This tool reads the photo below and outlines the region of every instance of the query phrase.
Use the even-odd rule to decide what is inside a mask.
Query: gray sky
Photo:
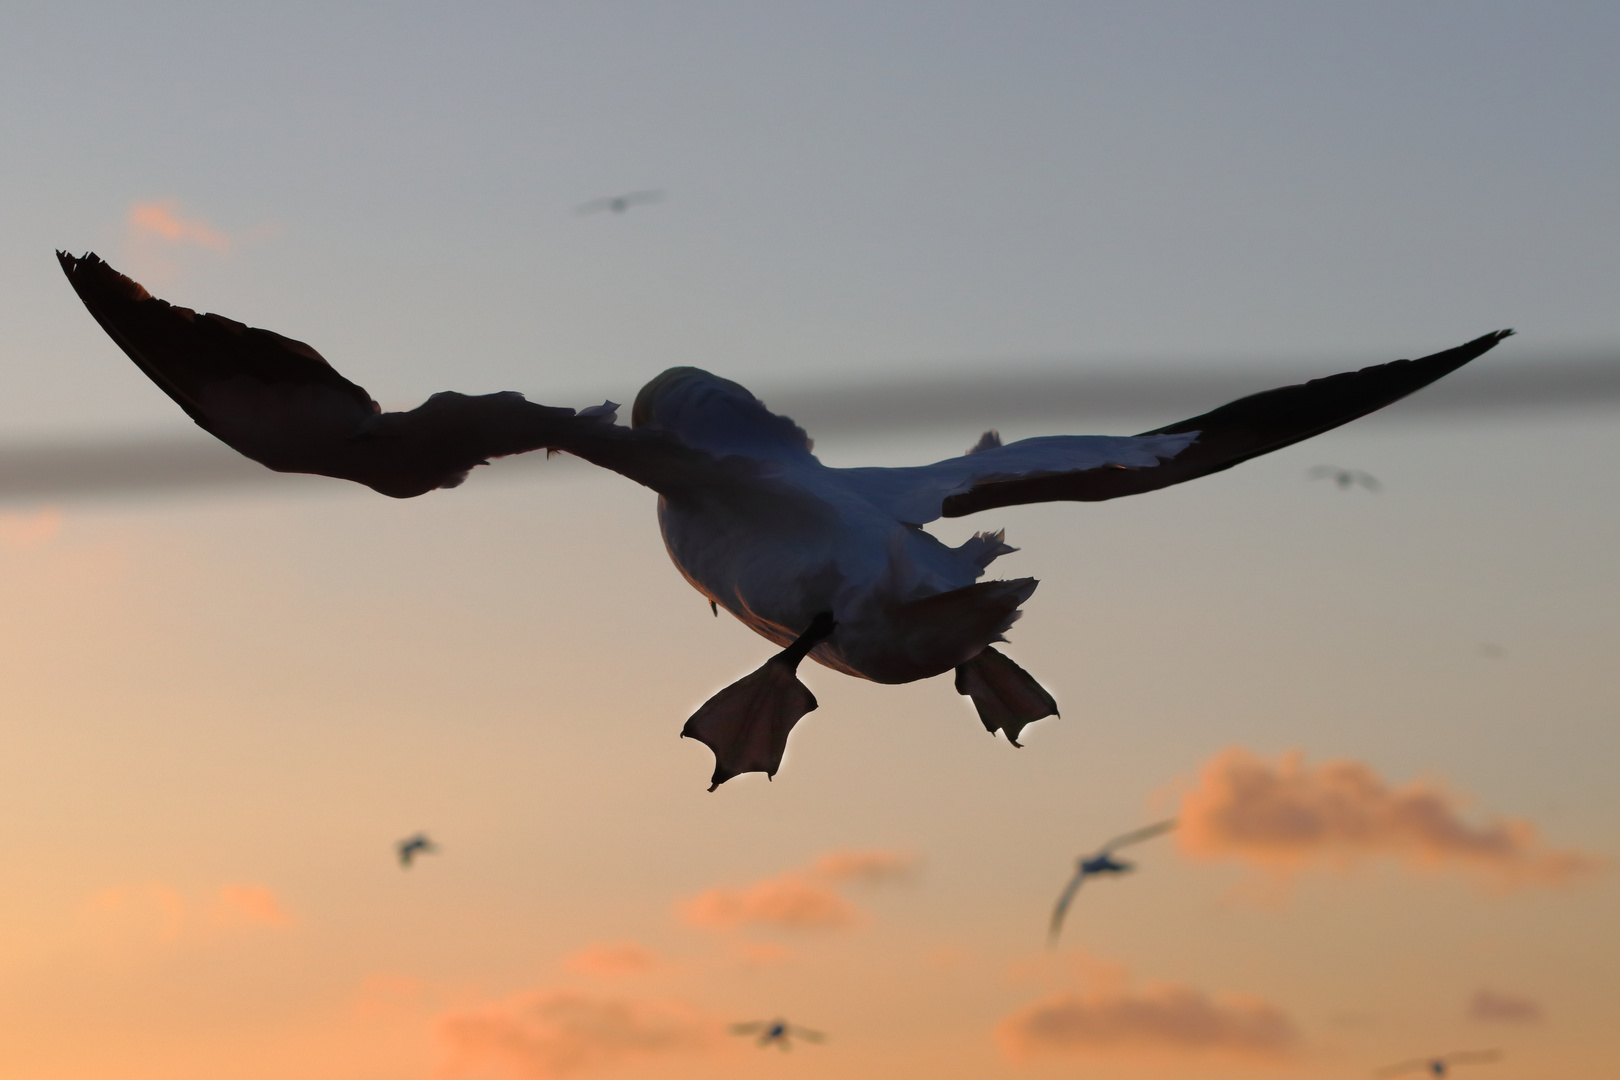
[[[1364,357],[1367,362],[1434,351],[1504,324],[1520,328],[1519,350],[1620,341],[1615,47],[1620,14],[1603,4],[1188,4],[850,5],[282,5],[255,13],[211,7],[42,6],[0,14],[0,137],[8,162],[0,272],[5,380],[0,429],[14,437],[172,428],[183,422],[111,350],[60,280],[50,250],[95,248],[169,298],[307,339],[391,407],[440,389],[516,389],[557,405],[628,394],[663,366],[691,362],[759,386],[870,379],[1036,358]],[[228,250],[137,240],[126,221],[132,204],[161,200],[230,238]],[[578,202],[632,188],[664,189],[668,201],[618,215],[573,216]]]

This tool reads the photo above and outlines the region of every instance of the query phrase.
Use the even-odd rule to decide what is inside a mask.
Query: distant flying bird
[[[1078,858],[1075,872],[1058,899],[1052,914],[1049,927],[1048,946],[1055,947],[1068,909],[1085,879],[1089,876],[1127,873],[1134,869],[1134,864],[1112,858],[1113,851],[1154,838],[1175,828],[1177,821],[1170,819],[1124,834],[1109,841],[1095,852]]]
[[[1312,479],[1332,478],[1341,490],[1347,490],[1353,486],[1360,486],[1372,493],[1380,490],[1381,484],[1374,476],[1362,470],[1348,469],[1330,465],[1318,465],[1309,470],[1308,477]]]
[[[1451,1065],[1489,1063],[1500,1060],[1500,1052],[1496,1050],[1458,1052],[1433,1058],[1414,1059],[1379,1069],[1374,1075],[1381,1078],[1392,1077],[1424,1070],[1436,1078],[1448,1075]]]
[[[400,841],[396,844],[397,855],[402,868],[410,868],[418,855],[436,853],[438,849],[437,845],[424,833],[419,832],[404,840]]]
[[[658,203],[664,199],[664,192],[653,190],[628,192],[621,195],[604,197],[591,200],[576,207],[575,214],[582,216],[606,211],[622,215],[634,206]]]
[[[771,1021],[760,1021],[734,1024],[730,1026],[730,1033],[739,1036],[757,1035],[756,1045],[763,1048],[774,1043],[783,1051],[791,1049],[790,1039],[795,1038],[818,1044],[826,1042],[826,1036],[822,1033],[795,1025],[779,1018]]]
[[[1499,331],[1427,358],[1389,363],[1242,398],[1208,413],[1135,436],[1049,436],[1004,444],[990,431],[964,456],[911,468],[827,468],[813,455],[807,433],[735,383],[690,366],[664,371],[636,394],[629,427],[617,425],[614,402],[576,412],[527,402],[519,393],[437,393],[414,411],[387,413],[306,344],[224,318],[170,306],[95,257],[58,254],[63,270],[90,312],[128,356],[202,428],[269,469],[350,479],[399,499],[462,483],[470,470],[494,457],[543,449],[574,454],[655,490],[664,544],[680,572],[702,595],[784,650],[704,703],[681,730],[715,753],[711,789],[741,772],[777,773],[792,726],[817,703],[795,673],[806,655],[837,671],[883,683],[906,683],[954,671],[956,691],[971,698],[984,727],[1014,743],[1026,724],[1057,713],[1056,702],[1028,673],[995,648],[1037,586],[1036,578],[978,581],[993,560],[1012,551],[999,532],[981,532],[952,549],[922,528],[934,520],[1014,505],[1059,500],[1091,502],[1148,492],[1214,473],[1341,425],[1410,394],[1487,352],[1512,332]]]

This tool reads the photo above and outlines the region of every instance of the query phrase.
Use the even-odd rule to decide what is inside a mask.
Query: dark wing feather
[[[1049,923],[1048,940],[1048,948],[1055,948],[1063,926],[1067,911],[1086,877],[1084,868],[1078,868],[1068,883],[1055,904]]]
[[[1441,1060],[1448,1064],[1465,1064],[1492,1063],[1500,1060],[1502,1055],[1499,1050],[1492,1049],[1479,1051],[1463,1051],[1446,1054]]]
[[[1176,819],[1168,819],[1114,838],[1107,843],[1099,850],[1098,854],[1107,855],[1121,848],[1145,841],[1156,837],[1175,828],[1177,824]]]
[[[1317,435],[1395,402],[1475,359],[1513,333],[1509,329],[1488,334],[1455,348],[1416,360],[1402,360],[1251,395],[1189,420],[1141,433],[1145,436],[1199,432],[1198,440],[1177,455],[1154,467],[1132,468],[1109,467],[1003,480],[987,480],[943,501],[943,517],[956,517],[1002,506],[1051,501],[1099,501],[1156,490],[1230,468],[1239,463]]]
[[[450,392],[437,394],[410,412],[382,413],[367,391],[343,377],[307,344],[214,315],[170,305],[89,253],[80,259],[58,251],[64,272],[92,315],[137,366],[184,409],[198,425],[238,451],[276,471],[312,473],[356,481],[387,495],[404,498],[459,484],[470,469],[492,458],[545,448],[573,453],[661,491],[742,466],[691,448],[667,433],[616,426],[611,405],[583,412],[531,403],[515,392],[473,396]]]

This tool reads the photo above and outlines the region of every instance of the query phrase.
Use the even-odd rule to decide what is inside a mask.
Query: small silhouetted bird
[[[438,848],[425,833],[420,832],[396,843],[396,849],[401,868],[410,868],[418,855],[436,853]]]
[[[1458,1052],[1432,1058],[1414,1059],[1381,1068],[1375,1072],[1375,1076],[1380,1078],[1397,1076],[1423,1070],[1436,1078],[1448,1075],[1451,1065],[1495,1062],[1500,1059],[1500,1052],[1496,1050]]]
[[[1318,465],[1309,470],[1308,475],[1309,479],[1332,478],[1340,489],[1347,490],[1354,486],[1360,486],[1371,492],[1377,492],[1381,486],[1379,481],[1372,475],[1362,470],[1348,469],[1331,465]]]
[[[1120,874],[1134,870],[1134,864],[1113,858],[1112,853],[1118,849],[1156,837],[1174,828],[1177,821],[1170,819],[1127,833],[1115,838],[1090,855],[1082,856],[1077,862],[1076,871],[1058,899],[1051,917],[1048,941],[1049,948],[1056,945],[1067,910],[1086,877],[1101,874]]]
[[[582,216],[607,211],[617,214],[624,214],[634,206],[652,204],[663,200],[663,192],[648,190],[628,192],[620,195],[604,197],[591,200],[576,207],[575,214]]]
[[[827,1037],[822,1033],[798,1026],[779,1018],[771,1021],[757,1021],[730,1025],[730,1033],[739,1036],[757,1035],[756,1044],[762,1048],[774,1043],[785,1052],[791,1048],[791,1039],[796,1038],[815,1043],[823,1043]]]

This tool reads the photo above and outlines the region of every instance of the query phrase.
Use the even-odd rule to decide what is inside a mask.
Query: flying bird
[[[1377,1078],[1392,1077],[1424,1070],[1434,1077],[1447,1076],[1452,1065],[1498,1062],[1501,1056],[1498,1050],[1481,1051],[1463,1051],[1432,1058],[1414,1059],[1381,1068],[1374,1073]]]
[[[806,656],[836,671],[882,683],[906,683],[954,671],[957,692],[971,698],[984,727],[1015,745],[1025,725],[1058,712],[1051,694],[995,646],[1038,586],[1034,577],[980,581],[991,561],[1014,550],[996,530],[949,548],[922,527],[933,521],[1006,506],[1058,500],[1089,502],[1148,492],[1223,470],[1333,428],[1404,397],[1490,350],[1512,332],[1501,330],[1423,359],[1398,361],[1245,397],[1207,413],[1134,436],[1047,436],[1004,444],[992,430],[964,456],[908,468],[828,468],[814,456],[808,434],[736,383],[689,366],[655,376],[635,397],[629,426],[618,425],[613,401],[579,411],[532,403],[514,391],[475,396],[441,391],[413,411],[384,413],[365,389],[344,378],[309,345],[219,316],[169,305],[92,255],[57,255],[85,306],[125,353],[203,429],[269,469],[349,479],[399,499],[457,485],[490,458],[544,449],[573,454],[654,490],[664,543],[679,572],[707,599],[783,650],[700,706],[681,729],[716,755],[710,790],[739,773],[777,773],[791,729],[817,702],[795,673]]]
[[[664,192],[653,190],[627,192],[620,195],[602,197],[585,202],[575,208],[575,214],[581,216],[607,211],[622,215],[634,206],[651,204],[661,202],[664,197]]]
[[[424,833],[420,832],[396,843],[396,850],[401,867],[409,869],[419,855],[436,853],[438,849],[437,845]]]
[[[1318,465],[1308,470],[1308,478],[1313,479],[1331,478],[1341,490],[1347,490],[1353,486],[1360,486],[1372,493],[1381,489],[1381,483],[1372,475],[1362,470],[1344,468],[1331,465]]]
[[[756,1045],[763,1048],[774,1043],[783,1051],[791,1049],[791,1039],[795,1038],[818,1044],[826,1042],[826,1036],[822,1033],[798,1026],[779,1018],[771,1021],[757,1021],[730,1025],[730,1033],[739,1036],[757,1035]]]
[[[1171,818],[1116,837],[1091,854],[1082,856],[1077,861],[1076,870],[1056,902],[1049,925],[1048,947],[1055,947],[1067,912],[1083,881],[1089,876],[1126,873],[1135,869],[1135,864],[1113,858],[1113,853],[1122,848],[1154,838],[1176,827],[1177,822]]]

